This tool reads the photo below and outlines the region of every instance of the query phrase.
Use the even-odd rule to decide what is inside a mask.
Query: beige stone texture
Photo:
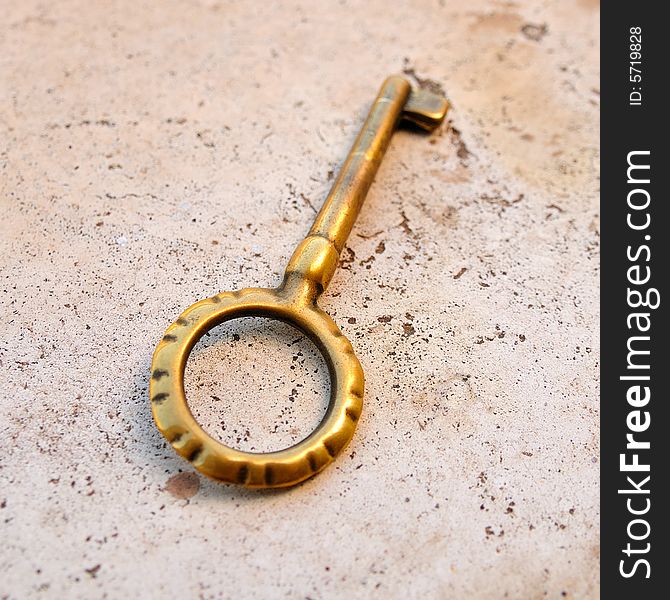
[[[599,589],[598,274],[598,3],[590,0],[515,1],[455,0],[300,2],[3,0],[0,30],[0,243],[1,289],[0,380],[0,598],[485,598],[597,598]],[[169,323],[193,302],[222,290],[277,285],[294,246],[303,238],[385,75],[404,71],[416,84],[444,89],[453,106],[448,123],[431,137],[404,130],[395,136],[322,304],[351,340],[366,373],[365,409],[354,439],[333,466],[301,486],[285,491],[250,491],[205,480],[173,452],[152,423],[147,388],[151,353]],[[284,447],[309,433],[326,409],[328,381],[318,352],[288,326],[240,320],[197,346],[187,373],[188,401],[212,434],[237,447],[260,450]]]

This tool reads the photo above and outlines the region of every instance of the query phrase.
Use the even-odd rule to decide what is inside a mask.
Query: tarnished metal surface
[[[342,250],[399,121],[405,117],[431,132],[441,124],[447,113],[447,100],[429,92],[412,93],[409,81],[395,75],[385,81],[327,199],[307,237],[297,248],[288,264],[283,282],[278,289],[247,289],[219,294],[190,306],[169,329],[156,349],[152,362],[150,390],[153,417],[158,427],[179,454],[188,460],[202,473],[218,480],[258,488],[287,487],[301,482],[321,471],[346,447],[352,437],[363,408],[364,380],[363,371],[350,343],[333,322],[316,304],[318,297],[326,288],[336,269]],[[188,406],[184,385],[184,375],[189,354],[200,338],[222,322],[239,317],[270,317],[291,323],[311,338],[324,355],[331,375],[331,401],[325,417],[314,432],[290,448],[269,453],[246,452],[226,446],[208,434],[196,420]]]

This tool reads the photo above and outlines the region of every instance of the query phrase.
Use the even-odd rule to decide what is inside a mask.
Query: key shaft
[[[308,234],[295,251],[286,270],[287,279],[298,276],[316,284],[317,288],[313,293],[320,294],[326,287],[336,269],[339,258],[390,142],[392,136],[402,118],[428,131],[432,131],[442,123],[448,110],[448,104],[445,98],[423,90],[414,90],[405,77],[393,76],[385,80],[323,206],[319,212]]]

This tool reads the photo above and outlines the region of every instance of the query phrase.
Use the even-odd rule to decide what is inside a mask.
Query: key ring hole
[[[180,455],[191,463],[201,472],[213,478],[250,487],[284,487],[304,481],[329,465],[351,440],[363,408],[364,380],[362,369],[349,342],[329,316],[314,304],[303,303],[280,290],[248,288],[235,292],[225,292],[193,304],[170,326],[157,346],[152,362],[152,375],[149,388],[153,417],[159,429]],[[224,322],[250,316],[272,318],[288,322],[306,334],[321,352],[329,371],[332,388],[329,404],[322,421],[310,435],[292,446],[275,452],[255,453],[238,450],[220,442],[205,431],[191,412],[186,397],[183,379],[191,351],[206,333]]]
[[[203,336],[191,351],[184,375],[184,384],[188,405],[195,418],[209,435],[229,447],[248,452],[273,452],[292,446],[308,436],[321,422],[328,407],[331,391],[331,383],[328,367],[323,356],[312,340],[296,327],[288,323],[265,317],[239,317],[220,324]]]

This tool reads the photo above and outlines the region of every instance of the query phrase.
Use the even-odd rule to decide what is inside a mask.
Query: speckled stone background
[[[0,31],[1,307],[0,598],[596,598],[599,590],[598,437],[598,3],[591,0],[355,2],[93,1],[3,1]],[[448,124],[432,137],[402,131],[394,138],[323,304],[352,341],[367,375],[365,410],[354,441],[334,465],[302,486],[284,492],[250,492],[204,480],[170,450],[152,423],[147,391],[151,353],[167,325],[192,302],[222,290],[277,284],[292,249],[306,232],[384,76],[403,71],[417,84],[444,89],[454,106]],[[325,409],[328,384],[319,354],[289,327],[242,320],[198,345],[187,375],[190,403],[212,434],[239,447],[260,450],[281,447],[306,435]]]

